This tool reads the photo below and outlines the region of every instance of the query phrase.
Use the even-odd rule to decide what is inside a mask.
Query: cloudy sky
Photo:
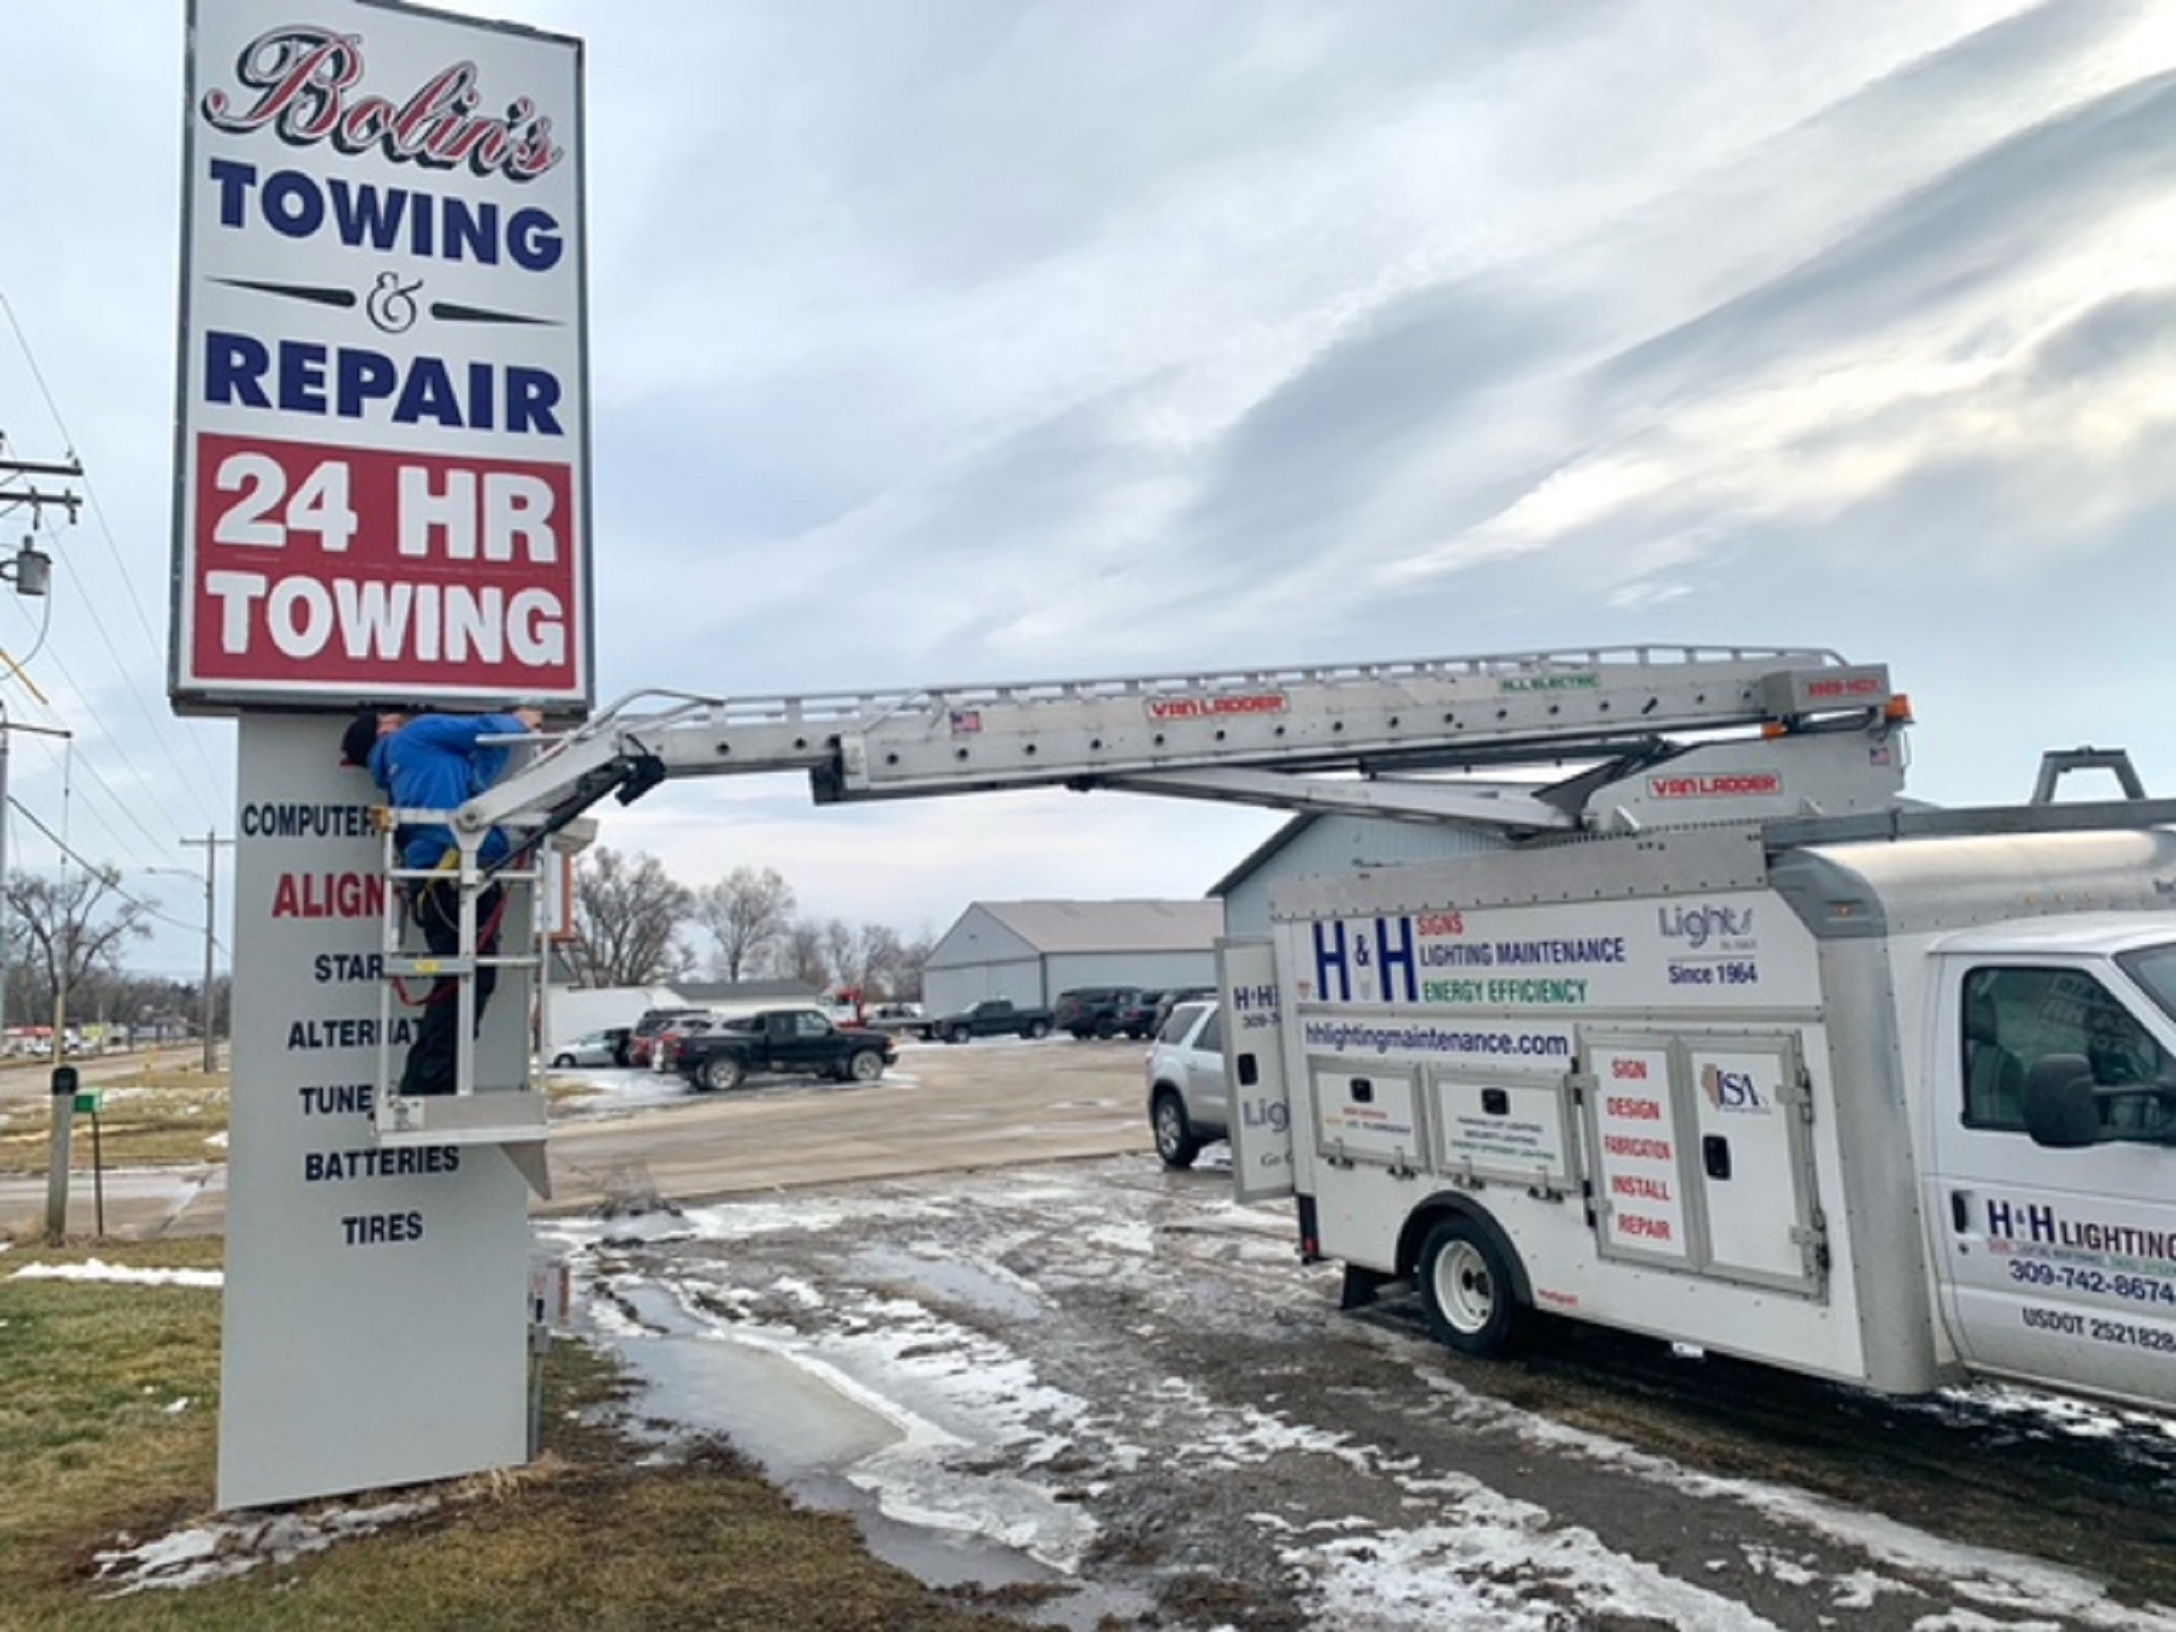
[[[1946,803],[2022,797],[2046,746],[2127,745],[2156,792],[2174,792],[2171,494],[2176,485],[2176,9],[2138,3],[1502,3],[820,0],[503,0],[473,9],[586,38],[599,698],[653,686],[742,695],[1646,643],[1809,644],[1889,665],[1918,710],[1912,791]],[[148,961],[182,976],[198,967],[201,908],[202,834],[232,834],[233,726],[170,718],[164,690],[183,46],[180,0],[0,0],[15,74],[0,109],[9,180],[0,265],[0,431],[13,458],[81,457],[91,509],[56,540],[56,592],[43,604],[0,593],[1,691],[11,731],[8,864],[49,868],[55,842],[122,867],[174,922]],[[973,898],[1198,894],[1276,824],[1269,814],[1121,796],[1027,795],[816,811],[793,780],[678,784],[609,819],[604,839],[700,884],[742,863],[777,867],[812,913],[942,931]]]

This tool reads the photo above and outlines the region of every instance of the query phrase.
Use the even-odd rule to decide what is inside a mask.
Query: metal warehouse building
[[[1270,926],[1270,894],[1277,885],[1295,879],[1437,860],[1504,847],[1505,839],[1498,828],[1455,820],[1415,823],[1334,813],[1310,813],[1294,816],[1215,884],[1205,900],[975,902],[938,942],[924,970],[924,1004],[932,1015],[962,1008],[984,998],[1003,997],[1023,1005],[1050,1005],[1063,990],[1093,986],[1133,986],[1151,990],[1216,984],[1214,945],[1221,936],[1266,936]],[[1477,797],[1488,797],[1488,785],[1473,784]]]
[[[1149,900],[988,902],[973,903],[934,948],[924,969],[924,1005],[933,1014],[948,1012],[986,998],[1003,997],[1022,1005],[1049,1005],[1064,991],[1078,987],[1124,985],[1152,989],[1215,984],[1214,944],[1222,932],[1222,908],[1215,899],[1194,901]]]

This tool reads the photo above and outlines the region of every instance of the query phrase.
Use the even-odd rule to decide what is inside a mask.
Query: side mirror
[[[2101,1124],[2094,1079],[2087,1058],[2079,1054],[2050,1054],[2033,1063],[2025,1085],[2024,1108],[2027,1130],[2035,1143],[2052,1148],[2079,1148],[2100,1142]]]

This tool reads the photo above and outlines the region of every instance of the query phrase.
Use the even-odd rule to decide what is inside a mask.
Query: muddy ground
[[[1648,1629],[2176,1627],[2176,1441],[2164,1421],[1986,1387],[1903,1403],[1578,1327],[1546,1327],[1520,1360],[1469,1363],[1428,1340],[1410,1295],[1342,1314],[1335,1269],[1296,1265],[1285,1214],[1232,1205],[1221,1173],[1170,1174],[1131,1157],[871,1183],[553,1226],[548,1238],[575,1263],[587,1325],[614,1340],[656,1384],[649,1409],[677,1430],[724,1432],[811,1499],[855,1508],[877,1547],[936,1580],[1044,1584],[1043,1619],[1083,1627]]]

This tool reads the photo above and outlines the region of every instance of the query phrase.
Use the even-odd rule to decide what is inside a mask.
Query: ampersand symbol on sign
[[[406,331],[416,320],[418,308],[412,293],[423,284],[420,278],[402,287],[397,273],[387,272],[379,275],[375,287],[367,299],[366,310],[370,320],[383,332],[394,334]]]

